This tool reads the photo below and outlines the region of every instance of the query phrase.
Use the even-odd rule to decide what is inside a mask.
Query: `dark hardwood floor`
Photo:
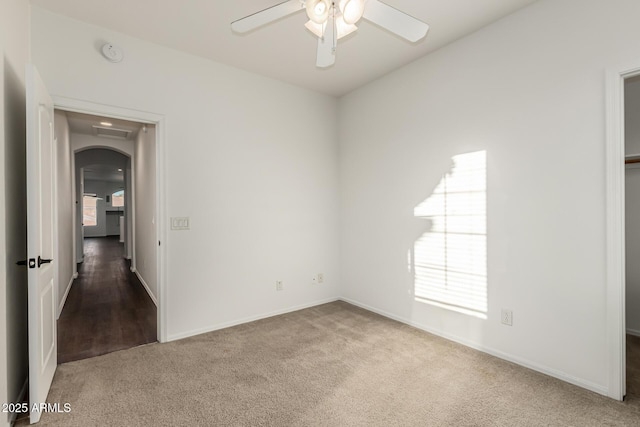
[[[123,244],[116,238],[85,238],[84,261],[79,267],[78,276],[74,281],[58,323],[58,364],[92,357],[156,341],[156,307],[135,274],[130,271],[128,261],[123,257],[124,251]]]
[[[632,398],[636,400],[640,400],[640,337],[631,335],[627,335],[626,343],[627,345],[626,351],[627,370],[626,374],[627,382],[627,398]]]

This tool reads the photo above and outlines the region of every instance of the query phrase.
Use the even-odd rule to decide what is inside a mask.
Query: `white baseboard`
[[[132,272],[134,272],[144,287],[153,302],[156,306],[157,308],[158,304],[157,300],[155,296],[151,291],[150,288],[146,282],[137,270],[132,268]]]
[[[225,322],[210,326],[176,334],[169,335],[167,338],[167,342],[178,340],[201,334],[223,329],[258,320],[297,311],[308,308],[337,301],[340,299],[335,297],[321,300],[306,304],[290,307],[283,309],[244,318],[228,322]]]
[[[28,377],[27,377],[18,395],[15,400],[12,401],[12,403],[19,403],[23,402],[26,396],[27,391],[28,387]],[[18,414],[15,412],[11,412],[13,413],[10,413],[8,418],[9,424],[12,427],[15,422]]]
[[[626,331],[627,334],[640,337],[640,331],[638,330],[627,328]]]
[[[60,303],[58,308],[57,319],[59,319],[67,299],[69,293],[72,286],[73,282],[78,275],[77,273],[74,273],[71,278],[65,290],[65,292]]]
[[[466,339],[439,331],[432,328],[413,321],[347,298],[341,297],[340,300],[391,319],[395,320],[449,340],[483,352],[499,358],[547,375],[608,397],[608,392],[607,387],[581,379],[565,373],[516,356],[511,355],[495,349],[470,341]]]

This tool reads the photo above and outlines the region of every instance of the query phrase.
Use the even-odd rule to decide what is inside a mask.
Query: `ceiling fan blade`
[[[299,0],[288,0],[271,7],[242,18],[231,23],[231,27],[234,32],[241,33],[245,33],[270,23],[284,17],[304,9],[304,3]]]
[[[386,4],[378,0],[368,0],[365,7],[363,18],[411,42],[416,42],[425,37],[429,29],[429,25]]]
[[[327,68],[335,64],[335,55],[336,39],[334,19],[328,19],[326,23],[323,37],[318,38],[317,61],[316,66],[320,68]]]

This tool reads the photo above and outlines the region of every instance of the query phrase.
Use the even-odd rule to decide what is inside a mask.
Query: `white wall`
[[[76,268],[73,250],[73,211],[75,207],[75,199],[73,191],[70,136],[68,120],[64,112],[55,110],[54,124],[56,143],[56,165],[57,183],[56,187],[57,195],[57,213],[58,241],[56,266],[58,277],[58,316],[61,311],[72,281]]]
[[[124,229],[125,239],[125,257],[130,260],[132,260],[133,250],[133,195],[132,197],[133,189],[132,171],[131,168],[133,162],[129,158],[128,167],[124,170],[125,188],[125,225]]]
[[[168,335],[171,339],[253,318],[338,297],[337,152],[336,99],[86,24],[33,8],[32,15],[33,59],[53,95],[159,114],[164,117],[166,149],[162,174],[166,183],[166,217],[191,217],[190,231],[169,231],[162,247],[166,250]],[[98,52],[104,39],[121,46],[125,53],[125,60],[118,64],[108,63]],[[312,277],[318,273],[325,273],[324,285],[311,285]],[[284,281],[284,291],[275,292],[275,280]]]
[[[97,148],[104,148],[118,151],[130,157],[133,157],[134,149],[133,142],[129,140],[123,140],[112,138],[98,137],[98,136],[75,133],[71,134],[72,148],[73,152],[78,152],[90,148],[94,149]]]
[[[27,313],[27,273],[25,267],[16,266],[15,262],[26,258],[26,204],[24,196],[26,192],[26,147],[25,88],[24,84],[25,66],[30,59],[29,29],[30,23],[28,2],[20,0],[3,0],[1,5],[0,22],[0,176],[2,180],[0,187],[0,247],[3,254],[0,258],[0,329],[0,403],[15,402],[24,386],[28,373]],[[6,426],[13,415],[2,413],[0,417],[0,426]]]
[[[625,201],[626,219],[626,323],[627,331],[636,335],[640,335],[640,210],[640,164],[627,165],[625,176],[625,187],[626,197]],[[640,155],[640,78],[635,78],[625,82],[625,154],[630,155]]]
[[[340,102],[340,156],[342,223],[342,279],[344,297],[450,338],[478,347],[601,393],[607,392],[607,348],[606,333],[604,139],[605,69],[638,58],[640,3],[634,0],[598,1],[566,0],[543,0],[397,71],[343,98]],[[413,208],[429,196],[456,154],[486,149],[488,161],[488,317],[487,321],[416,302],[413,297],[413,279],[407,270],[407,252],[427,226],[413,218]],[[500,324],[501,308],[513,310],[513,327]]]
[[[134,219],[135,229],[135,268],[138,275],[150,294],[152,299],[157,303],[157,258],[158,238],[156,230],[156,131],[155,126],[147,126],[145,131],[139,131],[135,141],[134,170],[134,179],[135,215]]]

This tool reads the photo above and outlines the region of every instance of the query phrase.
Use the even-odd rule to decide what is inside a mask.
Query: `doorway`
[[[67,263],[60,262],[58,267],[60,303],[58,315],[58,362],[62,363],[107,353],[157,341],[160,310],[156,308],[159,298],[157,207],[156,164],[156,124],[138,122],[105,116],[64,110],[55,110],[58,166],[58,196],[59,252],[61,261],[67,258],[71,260],[73,274],[70,282]],[[63,157],[69,157],[68,168],[64,161]]]
[[[640,265],[637,261],[640,257],[640,75],[624,79],[624,107],[625,129],[624,137],[625,149],[625,271],[625,310],[626,348],[626,372],[627,394],[636,397],[640,397]]]
[[[632,82],[640,75],[640,62],[628,66],[611,69],[606,74],[607,93],[606,106],[606,268],[607,355],[608,396],[617,400],[623,400],[627,394],[627,385],[630,378],[627,374],[627,351],[635,353],[634,347],[635,343],[631,342],[631,347],[627,348],[627,276],[626,264],[627,252],[625,242],[627,238],[626,209],[626,165],[628,161],[632,164],[635,158],[633,143],[626,144],[625,135],[628,131],[625,125],[634,119],[625,116],[631,113],[631,108],[625,108],[625,85]],[[628,261],[638,263],[634,259]],[[630,354],[630,359],[635,356]]]

